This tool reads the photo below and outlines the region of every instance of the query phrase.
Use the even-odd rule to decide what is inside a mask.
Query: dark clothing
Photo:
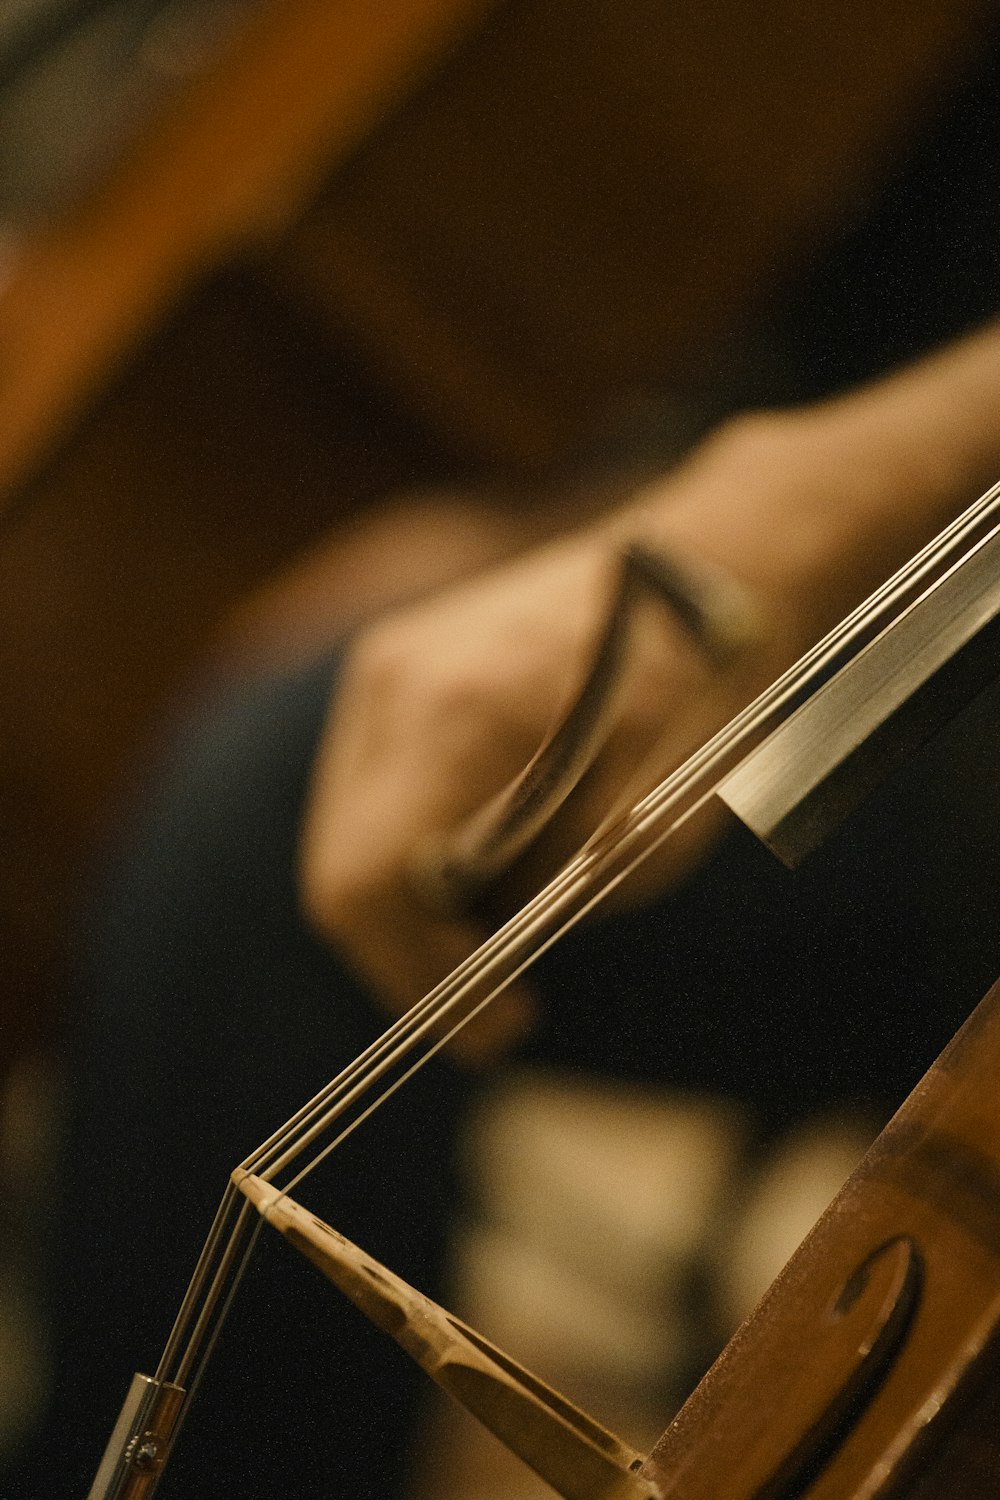
[[[230,1169],[382,1028],[384,1019],[346,968],[304,928],[297,907],[293,861],[301,804],[332,681],[330,662],[290,679],[250,684],[196,719],[179,741],[126,854],[110,879],[90,945],[84,1027],[74,1068],[78,1086],[58,1243],[61,1342],[54,1428],[59,1435],[59,1469],[11,1496],[85,1494],[133,1368],[153,1369]],[[748,1098],[771,1129],[815,1108],[859,1100],[885,1107],[912,1085],[977,994],[940,994],[909,889],[916,845],[902,830],[922,792],[915,774],[911,786],[793,877],[745,833],[733,834],[698,878],[669,902],[577,932],[538,967],[547,1014],[531,1053],[561,1066],[617,1073]],[[160,1492],[165,1496],[206,1497],[231,1483],[241,1496],[343,1492],[361,1500],[394,1492],[412,1421],[416,1379],[406,1360],[281,1241],[265,1233]],[[409,1279],[434,1292],[453,1189],[452,1150],[468,1081],[439,1058],[302,1188],[303,1201]]]

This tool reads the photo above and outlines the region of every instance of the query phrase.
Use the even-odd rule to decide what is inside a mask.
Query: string
[[[943,550],[942,541],[960,533],[962,540],[1000,490],[998,485],[855,611],[846,620],[665,781],[651,796],[670,806],[684,783],[717,766],[720,758],[740,747],[747,736],[760,731],[763,722],[788,706],[789,700],[829,667],[847,644],[855,645],[858,634],[871,628],[873,618],[886,612],[927,573],[926,561],[937,563]],[[256,1171],[292,1133],[292,1129],[312,1113],[314,1123],[265,1175],[269,1181],[289,1157],[289,1151],[308,1143],[317,1134],[316,1116],[339,1094],[347,1105],[357,1094],[348,1085],[361,1073],[374,1082],[390,1064],[389,1050],[407,1031],[414,1040],[425,1034],[451,1003],[452,992],[494,958],[497,949],[517,938],[525,923],[530,923],[547,902],[558,898],[562,884],[576,874],[573,861],[537,897],[357,1059],[243,1165]],[[584,847],[590,848],[621,815],[612,812]]]
[[[467,1001],[469,977],[474,981],[512,955],[515,941],[533,941],[536,957],[540,951],[537,924],[565,906],[579,867],[575,859],[532,903],[373,1044],[246,1161],[245,1168],[252,1169],[284,1146],[285,1150],[266,1175],[270,1178],[308,1146],[460,1003]],[[760,724],[763,714],[782,704],[807,673],[812,678],[842,646],[914,585],[957,539],[964,541],[1000,492],[998,485],[912,560],[742,714],[656,790],[641,806],[654,821],[686,775],[710,765],[746,730]],[[439,1040],[296,1176],[296,1184],[368,1117],[498,993],[528,966],[531,957],[509,972]],[[631,866],[594,893],[577,914],[543,941],[545,949],[601,899],[676,828],[676,822],[663,830],[655,845],[638,852]],[[224,1265],[213,1282],[213,1292],[224,1270]],[[308,1129],[295,1129],[310,1121]],[[587,845],[591,848],[601,831]]]
[[[673,792],[677,781],[714,762],[718,751],[732,750],[744,737],[744,731],[758,731],[764,718],[787,706],[793,694],[801,691],[819,674],[826,670],[847,645],[856,646],[858,636],[872,627],[873,617],[886,613],[926,572],[925,560],[938,561],[944,542],[960,532],[963,538],[988,504],[1000,491],[999,485],[966,513],[842,623],[741,714],[662,784],[661,793]],[[337,1092],[344,1092],[352,1079],[369,1067],[371,1077],[381,1076],[378,1061],[406,1030],[426,1032],[425,1018],[436,1013],[447,993],[487,958],[495,946],[515,936],[519,922],[532,919],[539,905],[557,894],[562,876],[558,876],[521,914],[497,933],[392,1027],[243,1163],[245,1169],[259,1171],[296,1127],[329,1103]],[[594,842],[610,824],[620,819],[620,811],[611,810],[587,845]],[[807,668],[809,683],[802,682]],[[563,874],[573,873],[570,865]]]
[[[891,612],[913,603],[916,588],[943,566],[942,560],[966,543],[998,508],[999,483],[952,523],[627,814],[610,813],[580,851],[533,900],[345,1068],[245,1160],[241,1167],[271,1180],[319,1138],[460,1006],[461,1012],[396,1079],[307,1161],[281,1192],[288,1193],[531,964],[625,880],[712,797],[720,781],[720,767],[806,693]],[[223,1199],[159,1367],[164,1371],[176,1356],[188,1325],[196,1318],[180,1368],[193,1369],[202,1343],[198,1380],[253,1244],[246,1250],[241,1267],[233,1271],[243,1212],[223,1249],[223,1234],[237,1195],[231,1186]],[[218,1299],[228,1278],[233,1283],[221,1306]],[[217,1323],[205,1344],[214,1313]],[[697,790],[710,774],[712,785]],[[476,985],[487,989],[476,999]],[[927,592],[942,582],[942,573]]]

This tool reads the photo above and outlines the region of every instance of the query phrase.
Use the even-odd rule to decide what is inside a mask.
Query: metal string
[[[927,575],[949,545],[966,540],[1000,493],[999,484],[895,575],[649,795],[670,807],[677,789],[718,764],[720,757],[737,750],[750,735],[762,732],[769,721],[833,665],[847,647],[856,648],[859,638],[870,631],[876,619],[897,606]],[[378,1039],[242,1163],[244,1169],[258,1171],[284,1147],[286,1154],[264,1174],[269,1181],[292,1152],[315,1137],[316,1123],[338,1096],[355,1095],[349,1086],[361,1076],[376,1080],[385,1070],[385,1058],[407,1033],[416,1040],[443,1014],[455,989],[478,974],[497,949],[516,939],[525,923],[531,923],[546,902],[557,899],[564,881],[574,876],[572,860],[544,890]],[[620,809],[609,813],[584,848],[590,848],[612,824],[622,822]]]
[[[355,1104],[449,1017],[448,1030],[432,1039],[416,1059],[310,1159],[281,1191],[289,1192],[567,930],[584,917],[713,796],[726,764],[755,736],[760,737],[799,699],[887,616],[912,602],[918,589],[998,511],[999,483],[953,522],[682,765],[627,813],[611,812],[581,850],[533,900],[345,1068],[245,1160],[241,1167],[271,1180],[328,1131]],[[223,1249],[226,1230],[239,1196],[231,1184],[218,1212],[162,1359],[157,1378],[165,1378],[194,1319],[180,1367],[185,1373],[193,1367],[215,1317],[215,1326],[200,1353],[197,1380],[243,1269],[234,1267],[248,1207],[244,1203]],[[227,1280],[232,1283],[222,1305],[219,1300]],[[949,571],[963,559],[956,557],[944,566]]]

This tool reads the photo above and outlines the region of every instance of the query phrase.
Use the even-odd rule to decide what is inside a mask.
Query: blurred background
[[[948,276],[921,326],[885,271],[904,264],[913,169],[949,112],[968,118],[981,154],[992,116],[979,107],[995,77],[996,13],[987,0],[764,1],[750,8],[722,0],[379,0],[6,0],[0,15],[0,703],[0,1075],[6,1099],[2,1157],[11,1367],[23,1371],[1,1419],[15,1431],[44,1372],[30,1311],[31,1195],[42,1176],[59,1100],[49,1064],[88,870],[113,835],[178,700],[192,685],[301,657],[383,604],[499,558],[588,514],[673,460],[707,427],[740,406],[814,396],[922,348],[990,307],[996,263],[965,264],[948,235],[926,236]],[[629,1157],[689,1209],[655,1241],[688,1270],[730,1183],[743,1126],[729,1106],[631,1100],[649,1149]],[[505,1224],[521,1221],[519,1189],[489,1176],[511,1122],[544,1117],[538,1182],[556,1169],[580,1108],[612,1144],[621,1134],[606,1101],[571,1098],[550,1081],[513,1080],[514,1097],[483,1124],[478,1160]],[[819,1209],[858,1143],[822,1147],[802,1198]],[[479,1302],[496,1246],[485,1231],[464,1257],[467,1306]],[[624,1380],[662,1387],[665,1369],[637,1333]],[[963,193],[963,141],[953,128],[942,139],[948,190]],[[831,311],[845,277],[854,277],[850,329]],[[877,353],[857,334],[878,305],[883,333]],[[698,1202],[683,1197],[693,1159]],[[467,1473],[452,1492],[476,1493]]]

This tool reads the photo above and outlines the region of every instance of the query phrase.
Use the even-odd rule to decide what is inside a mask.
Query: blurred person
[[[284,676],[249,680],[192,709],[102,890],[83,968],[68,1154],[54,1229],[56,1385],[43,1433],[7,1487],[15,1498],[85,1494],[133,1369],[154,1364],[226,1179],[238,1160],[482,940],[477,924],[436,914],[413,884],[413,860],[429,840],[454,828],[524,765],[583,672],[623,540],[638,540],[692,565],[718,566],[758,599],[765,628],[759,647],[726,673],[713,673],[670,628],[650,623],[638,636],[621,725],[521,879],[530,888],[583,840],[649,745],[665,739],[665,767],[696,746],[1000,473],[1000,325],[966,331],[1000,304],[992,222],[959,183],[989,181],[995,162],[994,61],[904,169],[854,238],[846,237],[787,316],[801,403],[733,418],[668,475],[602,518],[494,571],[370,623],[341,649]],[[937,952],[907,883],[922,840],[920,780],[867,819],[868,840],[837,840],[793,878],[739,829],[699,840],[649,869],[638,902],[574,932],[453,1056],[440,1056],[309,1184],[310,1207],[432,1295],[439,1281],[454,1184],[454,1141],[481,1066],[507,1055],[750,1098],[768,1130],[779,1131],[809,1106],[898,1100],[984,989],[999,945],[980,946],[961,976]],[[307,1268],[266,1238],[172,1460],[161,1494],[206,1497],[228,1483],[249,1497],[304,1492],[391,1496],[404,1485],[420,1375]],[[952,247],[973,241],[979,256],[955,288]],[[916,216],[926,256],[911,255]]]

